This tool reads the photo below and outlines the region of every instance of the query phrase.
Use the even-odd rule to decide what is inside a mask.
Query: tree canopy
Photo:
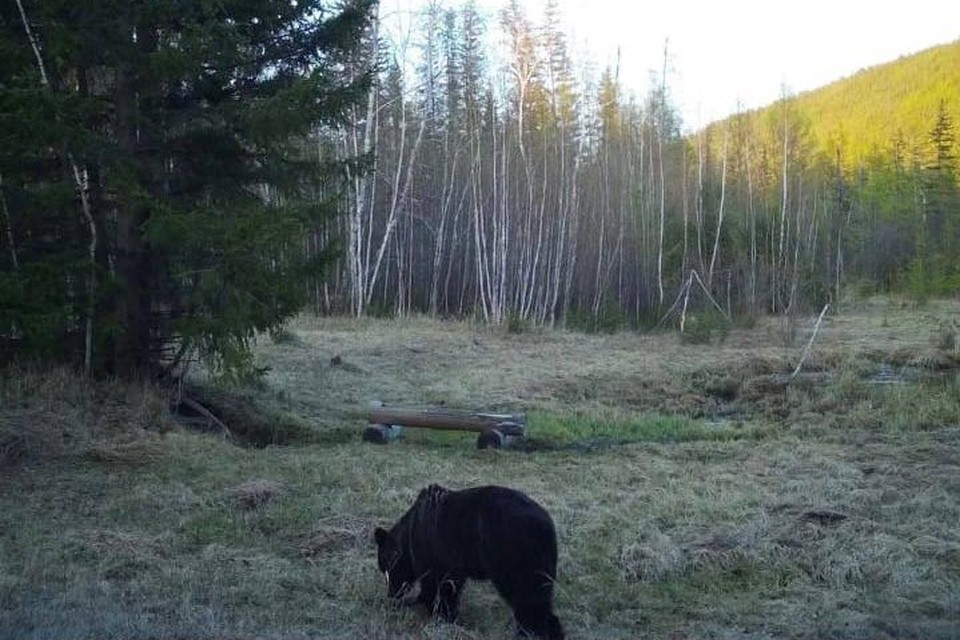
[[[365,94],[371,73],[359,47],[370,19],[373,0],[222,0],[216,3],[169,0],[20,0],[0,6],[0,242],[0,346],[5,356],[39,356],[86,364],[88,371],[132,376],[153,373],[193,351],[214,363],[234,368],[247,364],[247,343],[256,332],[275,328],[304,304],[308,280],[323,268],[330,246],[303,251],[304,236],[334,213],[344,163],[321,155],[317,141],[323,130],[341,125],[348,108]]]

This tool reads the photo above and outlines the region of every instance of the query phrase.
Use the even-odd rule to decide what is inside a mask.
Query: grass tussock
[[[362,553],[366,551],[373,530],[378,523],[373,519],[348,515],[337,515],[323,518],[313,525],[309,531],[296,537],[296,546],[298,554],[315,562],[320,562],[332,555],[342,552],[347,549],[358,550]]]
[[[83,379],[67,369],[40,370],[12,365],[0,370],[0,467],[72,456],[86,456],[95,461],[136,463],[164,455],[160,436],[172,427],[164,397],[147,386],[111,381],[92,381]]]
[[[282,483],[273,480],[261,479],[247,481],[226,490],[225,495],[228,501],[237,508],[243,510],[257,509],[282,496],[285,489]]]

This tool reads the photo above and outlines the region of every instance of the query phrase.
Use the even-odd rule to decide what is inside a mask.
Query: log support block
[[[363,433],[363,441],[378,444],[387,444],[403,437],[403,427],[398,425],[390,425],[386,424],[372,423],[367,426]]]

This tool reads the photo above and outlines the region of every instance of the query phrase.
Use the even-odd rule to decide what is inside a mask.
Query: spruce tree
[[[0,343],[6,356],[43,357],[77,362],[92,349],[93,371],[128,376],[152,374],[195,351],[213,363],[236,371],[249,365],[249,341],[259,332],[274,329],[305,304],[308,278],[317,275],[325,260],[304,253],[305,234],[335,212],[341,164],[318,160],[316,137],[340,123],[347,108],[365,94],[369,77],[357,48],[374,0],[222,0],[216,3],[164,0],[21,0],[0,6],[0,239]],[[90,318],[94,340],[84,348],[84,325]],[[80,203],[87,202],[95,225],[85,225]]]
[[[941,100],[934,126],[930,129],[927,159],[922,171],[922,203],[925,228],[921,230],[927,241],[919,244],[916,260],[925,267],[926,287],[932,294],[953,294],[960,285],[960,271],[957,267],[960,229],[957,218],[960,210],[960,191],[958,187],[953,124],[945,102]]]

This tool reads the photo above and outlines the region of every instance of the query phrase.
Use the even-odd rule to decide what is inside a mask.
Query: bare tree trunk
[[[459,146],[454,150],[452,160],[448,162],[450,158],[450,134],[449,129],[444,136],[444,150],[443,181],[440,204],[440,220],[435,236],[430,288],[429,295],[429,307],[431,315],[436,316],[438,312],[439,302],[439,291],[440,277],[446,241],[447,225],[449,218],[456,186],[457,170],[460,151]],[[457,206],[462,206],[462,201]]]
[[[663,68],[661,78],[659,124],[657,128],[658,135],[657,140],[658,144],[660,196],[658,253],[657,263],[658,303],[662,308],[664,299],[663,276],[663,251],[665,224],[665,186],[663,152],[663,142],[665,123],[665,94],[666,72],[668,57],[668,40],[664,45]]]
[[[500,190],[502,201],[500,208],[494,211],[497,226],[495,230],[496,244],[495,248],[494,263],[497,273],[496,305],[494,314],[495,324],[501,324],[505,318],[508,294],[507,267],[510,232],[509,225],[510,208],[509,191],[506,184]],[[501,167],[501,178],[505,183],[509,175],[509,168],[508,137],[505,129],[502,136]],[[494,162],[497,154],[494,150]]]
[[[416,140],[410,152],[410,156],[406,163],[406,173],[403,172],[404,166],[403,158],[406,144],[406,106],[401,106],[401,139],[392,189],[390,208],[387,216],[386,225],[377,254],[372,273],[368,279],[367,305],[372,297],[373,289],[376,285],[385,253],[397,225],[399,213],[405,208],[409,190],[412,180],[413,169],[422,140],[426,121],[421,120]],[[402,184],[400,175],[404,175]]]
[[[704,143],[703,138],[705,134],[702,130],[698,137],[697,147],[698,157],[697,190],[696,216],[697,236],[697,261],[701,270],[703,270],[703,241],[704,209]]]
[[[790,287],[790,294],[788,302],[788,308],[792,309],[796,301],[796,297],[799,284],[799,276],[800,254],[802,234],[801,225],[801,221],[803,210],[803,202],[802,177],[798,177],[797,194],[796,198],[797,204],[795,217],[794,246],[793,266]]]
[[[603,272],[606,225],[605,206],[600,213],[599,245],[598,245],[594,288],[594,299],[592,307],[592,311],[594,319],[598,319],[603,293]]]
[[[561,313],[562,320],[565,324],[567,314],[571,301],[572,289],[574,277],[576,272],[580,233],[580,225],[581,213],[579,203],[578,192],[575,191],[572,198],[571,209],[573,216],[572,224],[568,224],[568,255],[569,255],[564,285],[563,302],[564,306]],[[576,189],[578,185],[575,181],[574,188]]]
[[[4,228],[8,243],[10,252],[12,266],[15,271],[19,270],[19,262],[15,239],[13,232],[12,223],[3,188],[3,177],[0,173],[0,209],[2,209],[4,220]]]
[[[787,226],[786,219],[788,192],[788,153],[789,149],[788,138],[788,129],[786,108],[786,97],[784,97],[783,118],[783,143],[781,208],[779,241],[775,267],[773,287],[774,295],[774,308],[779,311],[780,301],[780,277],[786,266],[785,246]]]
[[[682,155],[681,183],[683,243],[681,263],[681,275],[687,272],[688,266],[689,236],[689,206],[688,183],[687,153],[684,151]]]
[[[485,321],[489,322],[491,318],[491,303],[489,299],[489,290],[490,274],[487,257],[487,237],[482,197],[483,188],[481,170],[482,170],[481,145],[480,140],[475,139],[473,165],[471,170],[473,223],[478,297],[477,303],[480,305]],[[494,170],[492,191],[496,192],[496,175]],[[494,131],[494,149],[496,144],[495,139],[495,126]],[[463,282],[460,287],[465,287],[467,282]],[[494,192],[494,202],[496,202],[496,197]],[[480,135],[477,131],[475,138]]]
[[[839,306],[841,297],[841,287],[844,267],[843,250],[843,233],[851,218],[853,207],[847,207],[845,219],[838,226],[836,240],[836,247],[835,251],[836,255],[835,278],[835,305]],[[839,150],[838,152],[838,183],[842,186],[842,168],[839,161]],[[842,197],[837,199],[842,201]]]
[[[551,305],[551,326],[555,325],[557,300],[562,300],[562,307],[559,314],[561,322],[565,322],[566,313],[569,303],[573,277],[575,271],[577,246],[579,213],[579,173],[584,141],[581,139],[580,146],[574,158],[574,166],[570,183],[571,191],[570,196],[566,201],[561,227],[558,231],[558,263],[554,295]],[[563,297],[560,299],[561,282],[563,282]]]
[[[748,196],[748,209],[750,232],[750,305],[752,311],[756,311],[757,307],[756,293],[757,289],[757,256],[756,213],[754,205],[753,194],[752,172],[750,164],[750,151],[749,147],[745,150],[746,156],[746,169]]]
[[[532,208],[536,210],[537,237],[535,242],[528,236],[525,242],[533,245],[533,254],[528,269],[528,273],[526,278],[525,293],[521,300],[519,311],[521,318],[526,319],[530,315],[536,294],[539,290],[539,281],[538,277],[543,241],[547,183],[548,179],[547,168],[547,147],[546,140],[544,140],[543,167],[540,179],[541,184],[539,205],[533,208],[532,183],[528,188],[530,195],[531,214]],[[528,182],[532,172],[527,168]]]
[[[88,254],[90,265],[87,282],[87,303],[85,312],[84,375],[89,376],[92,370],[92,339],[97,287],[96,274],[96,253],[98,237],[89,197],[86,169],[80,169],[72,153],[67,148],[66,155],[81,205],[82,214],[90,235],[90,241],[88,245]],[[50,84],[37,39],[34,35],[21,0],[16,0],[24,29],[35,57],[42,84],[46,90],[51,91]],[[11,230],[11,248],[13,246]],[[6,205],[4,201],[4,209],[6,213]]]
[[[349,217],[348,269],[350,281],[351,312],[358,317],[363,315],[369,297],[367,277],[373,220],[373,206],[376,186],[377,158],[373,158],[373,166],[367,174],[353,175],[349,164],[347,165],[348,179],[351,183],[353,200]],[[356,106],[352,108],[353,122],[349,136],[344,136],[344,144],[351,146],[346,155],[367,157],[374,151],[377,123],[377,102],[378,84],[375,79],[371,84],[368,94],[362,140],[356,123],[358,119]],[[379,52],[379,29],[380,25],[379,4],[372,15],[372,26],[370,59],[376,60]]]
[[[714,242],[708,273],[707,286],[712,287],[714,271],[717,257],[724,218],[724,211],[726,184],[727,162],[727,129],[725,125],[722,149],[721,194],[718,215],[717,225]]]

